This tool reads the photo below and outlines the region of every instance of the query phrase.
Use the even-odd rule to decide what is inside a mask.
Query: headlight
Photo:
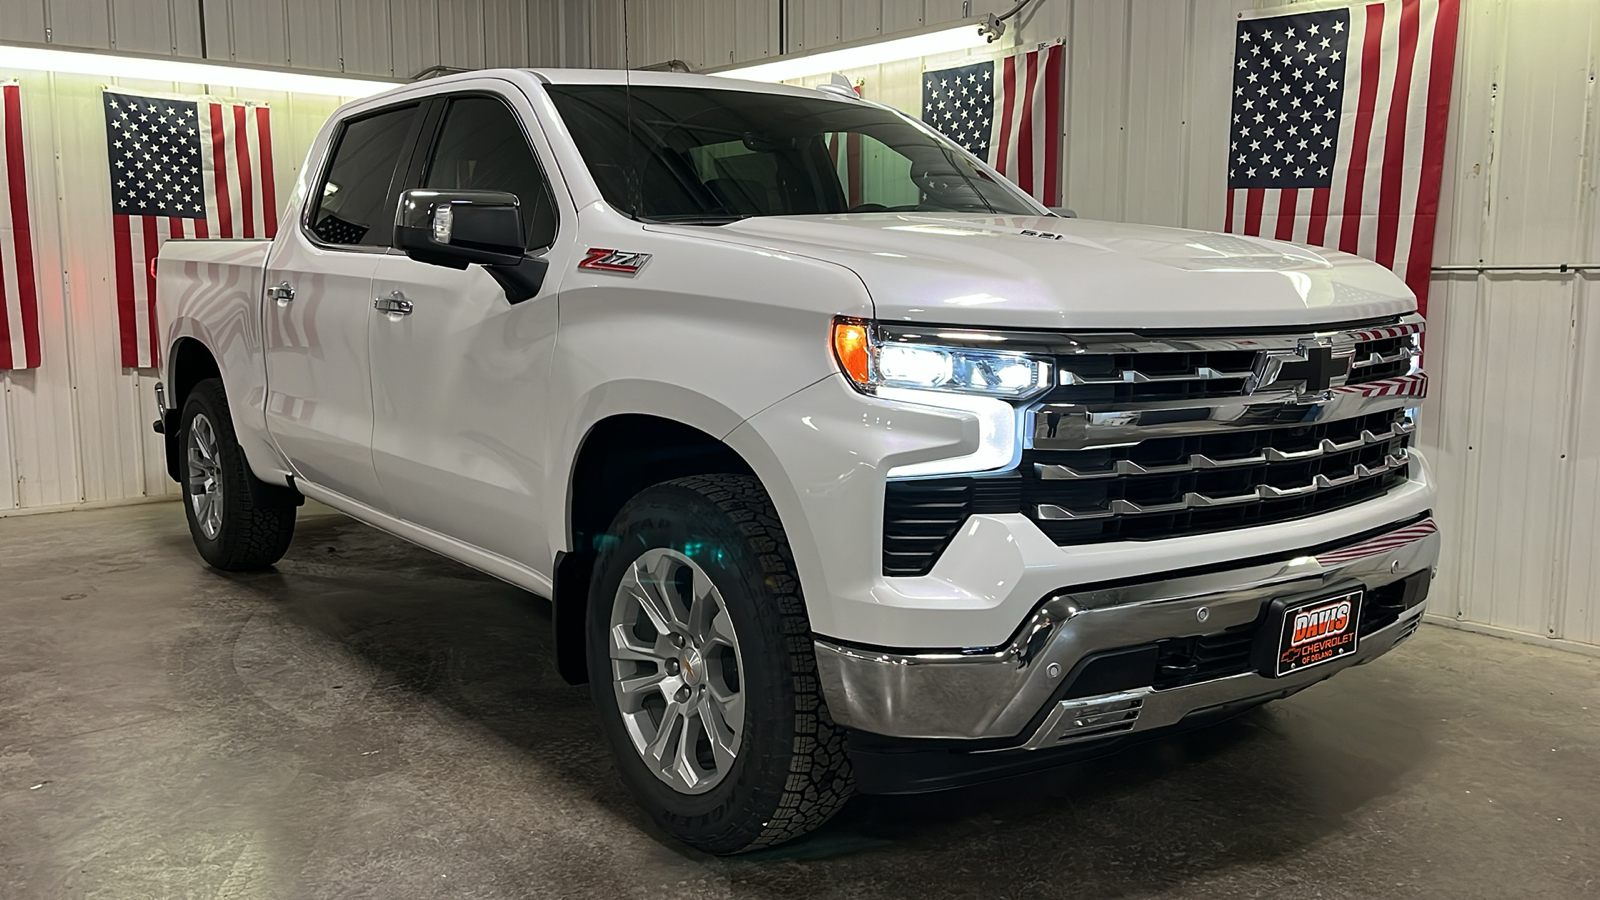
[[[833,326],[833,348],[841,369],[859,391],[875,394],[885,388],[962,393],[1019,401],[1039,395],[1050,387],[1051,367],[1050,360],[1019,352],[965,346],[953,341],[947,344],[929,330],[880,325],[841,318]]]

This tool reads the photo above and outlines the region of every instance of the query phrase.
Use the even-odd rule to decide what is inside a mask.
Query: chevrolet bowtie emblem
[[[1339,350],[1325,343],[1305,342],[1293,350],[1260,351],[1256,354],[1251,373],[1245,383],[1245,394],[1253,394],[1276,391],[1293,391],[1297,398],[1309,395],[1319,395],[1333,387],[1344,384],[1349,375],[1354,355],[1354,348]]]

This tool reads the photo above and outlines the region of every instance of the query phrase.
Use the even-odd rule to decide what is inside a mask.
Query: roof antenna
[[[636,162],[631,95],[631,66],[629,56],[629,44],[631,35],[628,19],[628,0],[622,0],[624,68],[625,112],[628,142],[628,167],[627,180],[629,192],[629,217],[635,221],[639,220],[638,212],[642,195],[642,191],[639,182],[641,174]]]

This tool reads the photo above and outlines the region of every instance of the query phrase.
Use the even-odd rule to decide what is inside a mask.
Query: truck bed
[[[161,319],[168,327],[178,319],[197,318],[216,326],[223,321],[216,314],[222,306],[242,312],[254,311],[263,289],[264,267],[272,244],[272,240],[218,240],[178,239],[164,243],[158,256],[157,273],[157,295]],[[250,315],[256,320],[258,329],[259,316]]]

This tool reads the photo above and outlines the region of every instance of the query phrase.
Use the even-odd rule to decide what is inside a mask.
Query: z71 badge
[[[633,276],[652,258],[650,253],[623,251],[608,249],[591,248],[587,250],[585,256],[578,264],[578,268]]]

